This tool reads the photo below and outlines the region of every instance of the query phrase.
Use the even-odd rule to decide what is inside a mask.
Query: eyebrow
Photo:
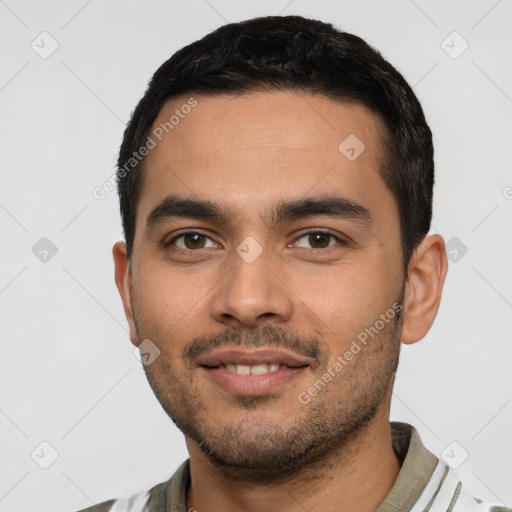
[[[322,195],[289,200],[281,200],[259,217],[271,228],[282,222],[318,216],[325,216],[356,221],[366,227],[370,227],[372,223],[372,216],[367,208],[347,198],[336,195]],[[218,203],[203,199],[196,199],[186,198],[174,195],[168,195],[148,215],[146,221],[146,230],[150,230],[158,224],[174,218],[187,218],[199,220],[207,220],[228,224],[233,215],[224,203]]]

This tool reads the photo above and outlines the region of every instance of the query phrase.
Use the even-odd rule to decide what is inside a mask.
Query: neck
[[[242,510],[249,512],[270,512],[286,510],[290,512],[337,510],[357,510],[361,512],[374,512],[385,498],[394,484],[400,469],[400,464],[392,449],[389,419],[389,412],[385,410],[385,414],[377,414],[370,425],[348,444],[326,457],[320,465],[306,469],[288,481],[270,484],[242,482],[236,478],[236,473],[224,471],[213,464],[194,442],[187,438],[187,443],[190,455],[191,484],[187,496],[187,510],[194,509],[200,512],[212,512],[216,511],[231,512]]]

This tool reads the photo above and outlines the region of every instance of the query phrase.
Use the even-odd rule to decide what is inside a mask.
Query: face
[[[167,413],[187,436],[188,449],[202,454],[219,466],[236,468],[251,475],[282,476],[332,453],[388,412],[392,384],[400,345],[400,305],[404,285],[398,207],[379,172],[383,156],[381,143],[382,127],[377,117],[363,106],[289,92],[265,92],[239,96],[195,97],[197,104],[148,154],[137,212],[132,274],[125,272],[126,288],[124,299],[134,344],[144,342],[160,355],[145,368],[151,386]],[[167,121],[189,98],[183,97],[168,101],[153,128]]]

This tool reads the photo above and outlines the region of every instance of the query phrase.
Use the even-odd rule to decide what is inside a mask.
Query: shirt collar
[[[398,476],[393,486],[387,496],[375,512],[392,512],[398,510],[408,511],[412,508],[422,493],[430,479],[439,460],[424,447],[415,428],[408,424],[397,422],[391,422],[391,435],[393,448],[402,465]]]

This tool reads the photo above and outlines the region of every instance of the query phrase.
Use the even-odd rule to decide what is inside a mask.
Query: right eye
[[[193,251],[207,247],[215,247],[216,245],[209,237],[199,232],[195,231],[188,231],[179,234],[170,240],[169,242],[165,243],[165,247],[170,247],[174,246],[178,249],[182,251]],[[208,240],[213,244],[208,246],[206,244]]]

